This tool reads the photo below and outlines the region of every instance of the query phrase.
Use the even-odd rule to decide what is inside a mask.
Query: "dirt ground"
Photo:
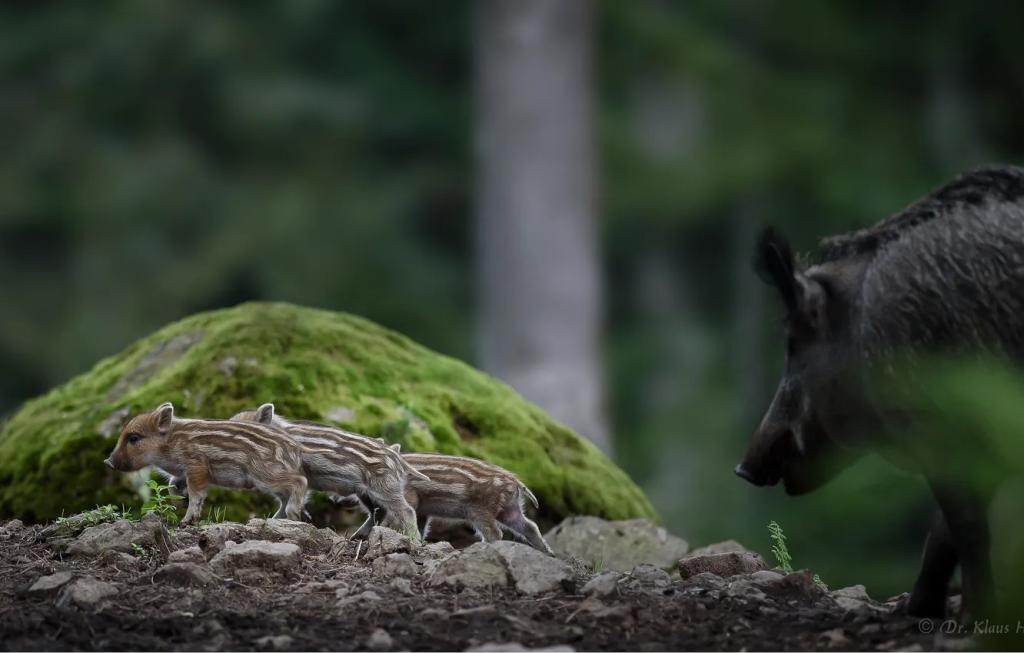
[[[624,577],[614,593],[599,599],[581,594],[586,574],[552,592],[526,596],[512,587],[484,591],[431,586],[425,574],[408,578],[390,578],[358,555],[362,546],[339,538],[331,547],[303,551],[301,561],[289,571],[222,575],[203,587],[181,587],[153,577],[165,562],[168,549],[133,547],[134,556],[121,553],[72,557],[63,553],[69,538],[44,539],[39,525],[0,530],[0,645],[5,650],[457,650],[489,645],[516,643],[529,648],[562,646],[578,650],[914,650],[964,647],[964,643],[942,639],[942,634],[923,634],[917,620],[878,610],[845,611],[828,598],[792,590],[729,592],[724,580],[705,577],[684,581],[676,575],[654,587]],[[69,600],[61,591],[29,591],[38,578],[61,571],[112,584],[117,592],[93,604]],[[213,547],[200,529],[171,529],[170,550],[195,543],[209,551]]]

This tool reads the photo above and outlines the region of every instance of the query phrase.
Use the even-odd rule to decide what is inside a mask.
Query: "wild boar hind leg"
[[[200,519],[204,502],[207,495],[207,490],[209,483],[209,471],[205,462],[190,462],[186,467],[185,479],[187,483],[188,501],[188,507],[185,515],[181,522],[182,526],[196,522]]]
[[[932,482],[932,489],[942,510],[961,569],[963,590],[962,619],[976,619],[995,607],[992,571],[990,553],[990,534],[987,513],[989,504],[983,494],[959,484],[949,486]]]
[[[958,561],[955,548],[942,512],[938,511],[926,539],[919,575],[916,581],[907,604],[907,612],[910,616],[940,618],[945,617],[948,586]]]

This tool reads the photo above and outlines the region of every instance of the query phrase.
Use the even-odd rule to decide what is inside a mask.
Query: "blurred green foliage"
[[[294,0],[286,3],[123,1],[6,4],[0,10],[0,257],[0,415],[158,327],[195,311],[255,299],[284,300],[362,314],[447,354],[473,361],[471,20],[468,2]],[[598,117],[605,272],[608,290],[610,402],[620,462],[645,486],[670,528],[699,543],[733,536],[768,553],[763,524],[777,518],[803,563],[838,585],[863,581],[876,596],[909,588],[932,507],[922,483],[870,458],[821,491],[795,500],[745,485],[730,473],[767,401],[781,364],[780,310],[749,273],[749,235],[758,223],[777,223],[805,250],[821,236],[877,221],[964,169],[986,162],[1019,160],[1024,148],[1024,64],[1019,35],[1024,5],[697,0],[686,2],[600,2],[597,25]]]

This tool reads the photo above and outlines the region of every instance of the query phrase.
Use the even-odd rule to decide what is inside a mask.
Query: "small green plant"
[[[216,506],[210,508],[207,514],[206,523],[221,523],[225,521],[226,517],[226,509],[222,506]]]
[[[177,524],[179,520],[177,513],[177,509],[172,502],[181,500],[185,497],[170,493],[174,488],[170,485],[161,485],[158,481],[150,479],[145,485],[150,491],[150,498],[142,505],[141,514],[144,515],[154,513],[165,519],[171,524]]]
[[[787,540],[781,526],[773,520],[768,524],[769,536],[773,544],[771,550],[777,561],[780,569],[787,575],[794,572],[792,565],[792,558],[786,543]],[[820,578],[818,574],[814,574],[812,579],[815,584],[823,588],[826,587]]]
[[[151,557],[153,554],[153,550],[143,546],[137,543],[131,543],[131,547],[136,557],[145,559]]]
[[[84,512],[70,517],[62,516],[58,517],[54,522],[58,525],[71,525],[84,527],[88,527],[104,523],[116,521],[122,519],[132,519],[131,510],[122,506],[120,509],[112,504],[102,505],[98,505],[93,509]]]

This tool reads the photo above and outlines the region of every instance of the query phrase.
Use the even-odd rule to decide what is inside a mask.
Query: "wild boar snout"
[[[108,457],[102,462],[110,468],[114,470],[115,466],[113,462],[112,457]]]

